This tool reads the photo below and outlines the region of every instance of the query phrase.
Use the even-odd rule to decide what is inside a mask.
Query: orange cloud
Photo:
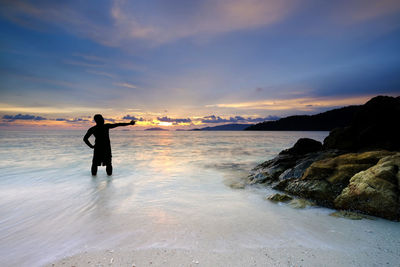
[[[315,109],[315,108],[326,107],[344,106],[349,105],[362,104],[368,101],[372,96],[356,96],[358,97],[342,98],[310,98],[312,97],[304,98],[287,99],[271,100],[265,100],[248,102],[228,103],[210,105],[206,107],[232,108],[237,109],[249,109],[270,110],[274,110],[278,111],[283,110],[296,110],[311,111]]]

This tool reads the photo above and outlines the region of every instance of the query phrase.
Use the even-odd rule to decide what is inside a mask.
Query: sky
[[[14,0],[0,0],[0,129],[20,128],[55,129],[83,128],[93,125],[92,115],[102,113],[107,122],[120,122],[132,119],[137,120],[137,129],[156,127],[187,129],[231,123],[254,123],[297,114],[314,114],[342,106],[362,104],[377,95],[400,96],[400,0],[339,0],[335,1],[307,0],[152,0],[98,0],[94,1]]]

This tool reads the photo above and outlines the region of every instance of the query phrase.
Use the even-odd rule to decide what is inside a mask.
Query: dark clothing
[[[111,151],[111,146],[109,136],[109,129],[114,128],[113,125],[109,124],[104,124],[102,125],[97,125],[90,128],[87,133],[86,136],[90,136],[93,134],[95,137],[95,141],[93,159],[93,165],[98,166],[104,165],[103,166],[111,165],[111,160],[112,156]]]

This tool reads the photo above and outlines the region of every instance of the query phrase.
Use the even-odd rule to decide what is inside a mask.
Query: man
[[[106,171],[108,175],[112,175],[111,152],[111,148],[109,136],[109,129],[115,128],[121,126],[135,125],[135,121],[132,120],[130,123],[126,123],[104,124],[104,118],[99,114],[94,115],[94,121],[96,122],[96,126],[91,127],[84,136],[83,140],[90,148],[94,148],[94,152],[91,170],[92,175],[96,175],[98,166],[106,166]],[[89,138],[91,135],[95,135],[95,143],[94,147],[89,141]]]

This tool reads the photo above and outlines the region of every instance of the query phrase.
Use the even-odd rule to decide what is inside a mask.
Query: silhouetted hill
[[[196,129],[192,129],[192,131],[241,131],[248,127],[250,125],[248,124],[224,124],[226,125],[222,125],[211,127],[207,127]]]
[[[268,121],[256,124],[246,128],[245,130],[274,131],[329,131],[335,128],[342,127],[346,126],[350,124],[353,118],[355,113],[360,110],[361,106],[350,106],[336,109],[313,115],[299,115],[291,116],[274,121]]]
[[[400,125],[399,121],[400,115],[400,96],[395,97],[387,96],[377,96],[368,101],[368,102],[360,107],[353,117],[352,121],[347,127],[337,128],[330,132],[329,136],[324,139],[324,149],[330,149],[353,150],[365,150],[380,149],[400,151]]]

